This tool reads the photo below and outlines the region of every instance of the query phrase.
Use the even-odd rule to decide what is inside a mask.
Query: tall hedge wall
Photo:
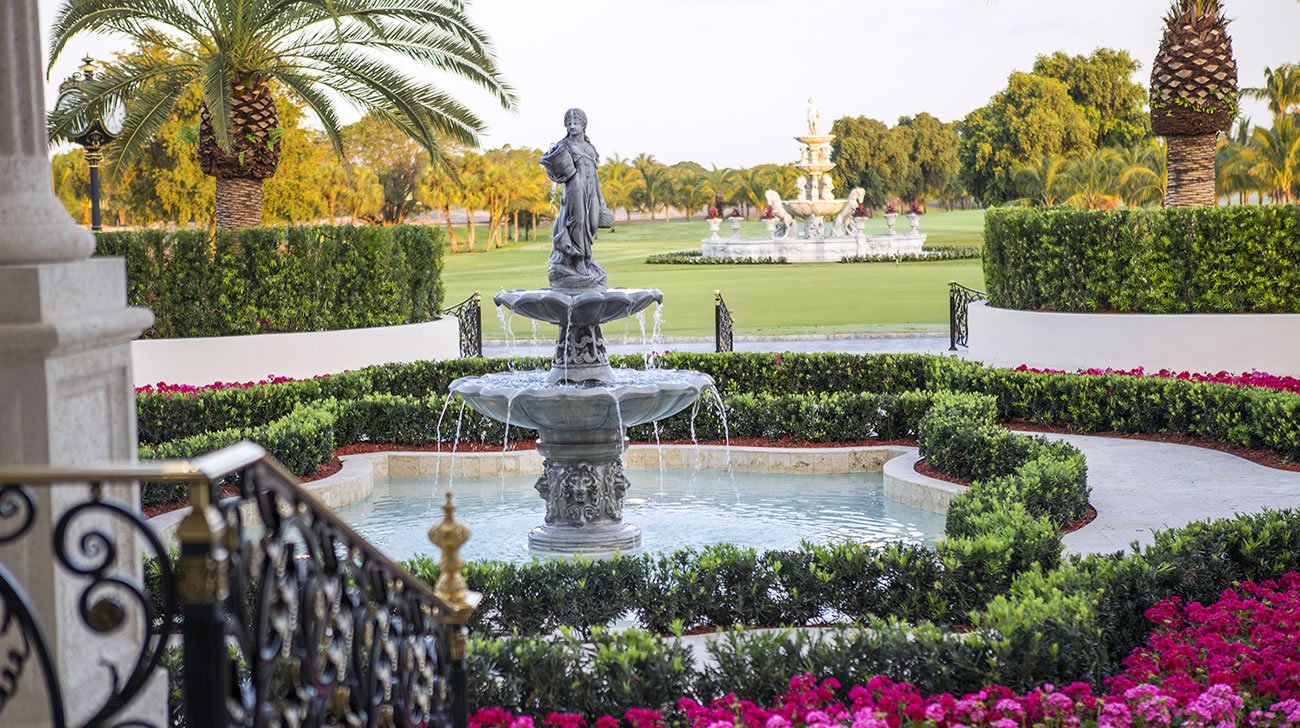
[[[433,226],[343,226],[324,225],[226,230],[147,230],[98,234],[96,255],[125,257],[127,266],[129,303],[150,308],[157,319],[144,338],[177,338],[329,330],[414,323],[436,319],[442,304],[443,231]]]
[[[1300,313],[1300,205],[1277,205],[1101,211],[1062,209],[999,208],[986,213],[983,267],[990,303],[1000,308],[1080,312],[1207,313],[1247,312],[1260,313]]]

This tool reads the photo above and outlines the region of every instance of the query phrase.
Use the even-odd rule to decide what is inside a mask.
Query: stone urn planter
[[[778,221],[775,217],[763,219],[767,232],[768,238],[776,238],[776,226]]]
[[[910,213],[907,215],[910,225],[910,234],[914,235],[919,233],[919,225],[920,215],[916,213]]]
[[[883,215],[887,225],[889,235],[896,235],[895,225],[897,216],[897,213],[887,212]]]
[[[719,233],[721,225],[723,221],[722,218],[707,218],[706,220],[709,226],[710,234],[710,240],[719,240],[720,238]]]
[[[732,237],[736,238],[740,237],[740,232],[741,222],[745,219],[742,217],[728,217],[727,220],[731,226]]]

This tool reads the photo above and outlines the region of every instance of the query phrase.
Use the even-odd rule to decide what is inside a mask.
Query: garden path
[[[1185,445],[1116,438],[1075,435],[1048,434],[1049,439],[1066,441],[1082,450],[1087,460],[1089,482],[1092,489],[1091,502],[1098,512],[1097,520],[1064,537],[1065,553],[1107,553],[1128,549],[1130,542],[1151,545],[1154,531],[1180,527],[1198,520],[1228,518],[1238,514],[1256,513],[1271,508],[1300,508],[1300,473],[1265,467],[1228,453]]]

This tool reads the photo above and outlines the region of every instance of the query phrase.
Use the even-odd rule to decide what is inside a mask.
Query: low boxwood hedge
[[[1070,209],[996,208],[985,213],[984,275],[990,303],[1001,308],[1082,312],[1205,313],[1217,312],[1300,313],[1300,269],[1294,263],[1300,250],[1300,206],[1271,205],[1094,211]]]
[[[441,311],[444,232],[436,226],[383,226],[318,225],[228,230],[143,230],[97,234],[97,255],[126,258],[129,304],[148,307],[155,315],[155,324],[143,334],[145,338],[177,338],[346,329],[421,322],[436,319]]]

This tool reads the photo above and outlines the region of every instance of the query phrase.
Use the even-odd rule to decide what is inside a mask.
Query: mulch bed
[[[181,509],[189,506],[189,501],[187,499],[177,502],[147,506],[142,508],[143,515],[148,518]],[[220,496],[222,498],[237,495],[238,491],[235,487],[227,486],[222,488]]]

